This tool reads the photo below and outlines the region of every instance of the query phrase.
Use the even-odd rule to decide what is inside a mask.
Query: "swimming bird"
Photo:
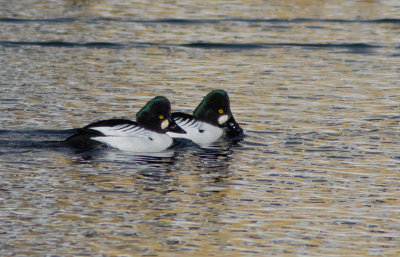
[[[213,143],[223,136],[225,130],[227,137],[235,137],[243,134],[243,130],[235,120],[230,109],[230,104],[228,94],[223,90],[218,89],[212,91],[206,95],[194,111],[192,115],[180,112],[175,112],[171,114],[173,119],[187,134],[180,134],[172,132],[167,132],[168,135],[174,138],[182,138],[189,139],[195,143],[201,145],[207,145]]]
[[[102,144],[104,144],[110,147],[126,151],[141,152],[159,152],[164,150],[170,146],[173,142],[172,138],[165,133],[172,132],[178,134],[187,133],[179,127],[171,117],[171,108],[169,100],[165,97],[161,96],[157,96],[148,102],[136,115],[136,122],[125,119],[117,119],[103,120],[92,123],[82,128],[77,129],[75,133],[64,141],[69,145],[81,149],[91,149]]]

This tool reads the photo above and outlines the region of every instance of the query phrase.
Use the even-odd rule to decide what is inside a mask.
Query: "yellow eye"
[[[162,120],[164,119],[164,116],[163,115],[159,115],[159,119]]]
[[[224,113],[223,109],[220,109],[217,111],[221,114],[223,114]]]

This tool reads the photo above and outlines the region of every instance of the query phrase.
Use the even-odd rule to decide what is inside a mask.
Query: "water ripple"
[[[72,22],[88,23],[105,22],[103,21],[116,22],[143,23],[157,23],[164,24],[162,23],[175,24],[188,24],[211,23],[234,22],[257,23],[379,23],[396,24],[400,24],[400,19],[392,18],[388,18],[365,20],[337,19],[316,19],[304,18],[282,19],[242,19],[238,18],[218,19],[152,19],[148,20],[140,19],[125,19],[105,17],[101,17],[89,19],[83,19],[67,17],[60,17],[62,18],[38,19],[10,18],[0,18],[0,22],[7,23],[29,23],[33,22],[48,23],[74,23]]]
[[[363,52],[371,49],[384,47],[385,46],[365,43],[328,43],[324,44],[320,43],[249,43],[223,43],[201,42],[197,42],[182,44],[171,44],[147,42],[127,42],[123,43],[101,42],[94,42],[82,43],[59,41],[46,41],[42,42],[34,41],[0,41],[0,46],[6,47],[25,46],[57,47],[70,48],[78,47],[91,48],[126,48],[149,47],[181,47],[207,49],[229,49],[248,50],[262,48],[283,48],[294,47],[314,49],[345,49]]]

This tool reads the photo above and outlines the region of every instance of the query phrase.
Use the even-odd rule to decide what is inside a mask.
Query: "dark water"
[[[297,256],[309,255],[322,256],[397,256],[400,251],[400,186],[399,105],[400,7],[397,1],[326,1],[208,2],[60,1],[0,1],[0,122],[0,229],[0,256],[266,256],[270,255]],[[59,144],[75,129],[97,120],[117,117],[134,119],[136,112],[150,99],[157,95],[165,95],[171,102],[173,111],[191,112],[208,92],[216,88],[226,89],[231,99],[231,109],[247,136],[237,140],[218,142],[205,149],[192,144],[181,144],[164,152],[148,156],[103,148],[88,152],[77,152]]]

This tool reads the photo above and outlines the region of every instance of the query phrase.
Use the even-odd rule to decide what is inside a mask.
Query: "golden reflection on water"
[[[74,13],[78,9],[87,16],[120,17],[133,17],[141,19],[165,18],[180,18],[184,17],[205,18],[235,17],[254,18],[280,18],[284,19],[299,18],[347,18],[351,17],[360,18],[368,17],[372,19],[384,16],[395,17],[398,15],[396,2],[390,1],[354,1],[342,0],[333,2],[329,1],[307,0],[275,0],[266,2],[257,0],[219,1],[210,1],[206,2],[190,1],[177,3],[169,1],[138,1],[122,0],[114,1],[66,0],[64,8],[52,10],[51,6],[59,3],[56,1],[48,3],[49,7],[40,3],[49,1],[38,1],[37,7],[47,9],[52,15],[56,14],[61,11]],[[24,10],[28,16],[36,14],[35,9],[31,10]],[[297,17],[293,17],[295,13]]]
[[[4,159],[1,188],[1,226],[6,228],[0,236],[5,242],[0,251],[9,255],[77,255],[136,256],[140,255],[169,256],[201,256],[330,255],[334,256],[375,255],[396,256],[399,251],[399,111],[397,26],[392,24],[346,23],[291,23],[223,22],[216,24],[149,24],[106,21],[97,23],[11,23],[2,30],[2,40],[88,42],[152,42],[156,46],[107,48],[21,46],[0,48],[3,66],[0,73],[5,77],[0,156]],[[135,114],[148,100],[157,95],[165,95],[170,99],[173,111],[191,112],[206,93],[215,88],[228,90],[235,118],[245,130],[246,136],[241,142],[220,144],[211,149],[177,149],[162,157],[146,158],[110,150],[92,156],[67,152],[63,149],[49,149],[38,143],[66,138],[67,134],[53,132],[83,126],[95,120],[117,117],[135,119]],[[252,1],[236,1],[226,8],[217,1],[187,5],[172,5],[168,2],[94,1],[64,1],[88,12],[66,9],[79,17],[166,18],[202,18],[234,17],[267,19],[272,18],[358,18],[375,19],[397,15],[398,9],[390,7],[390,1],[339,1],[334,4],[322,1],[270,1],[268,6]],[[257,49],[204,49],[173,45],[199,41],[234,43],[368,43],[382,46],[365,52],[344,48],[268,47]],[[38,1],[40,7],[59,17],[51,11],[52,1]],[[21,15],[25,17],[35,16],[38,10],[26,9]]]
[[[134,113],[153,95],[167,95],[171,100],[174,110],[193,110],[204,94],[215,87],[226,89],[230,94],[233,112],[248,136],[227,154],[219,156],[193,149],[185,153],[179,152],[171,164],[151,165],[133,162],[129,165],[129,159],[111,157],[94,161],[70,162],[71,157],[61,153],[49,158],[43,171],[28,171],[43,164],[32,164],[23,175],[33,188],[40,185],[41,191],[24,198],[30,189],[25,189],[13,200],[18,203],[8,220],[32,228],[16,232],[20,238],[13,246],[26,250],[19,253],[29,255],[35,253],[38,244],[44,249],[51,249],[68,242],[57,253],[86,253],[111,255],[166,255],[231,256],[236,254],[261,255],[265,253],[283,255],[306,255],[314,253],[326,255],[379,254],[387,255],[398,253],[399,159],[397,107],[400,97],[392,70],[395,60],[389,58],[384,60],[378,55],[352,55],[321,50],[269,49],[244,52],[229,52],[180,49],[172,52],[163,49],[148,48],[140,50],[97,50],[88,56],[77,54],[78,62],[65,62],[65,69],[73,72],[64,76],[61,67],[52,69],[53,83],[43,85],[42,89],[57,98],[58,105],[45,93],[37,94],[34,85],[28,83],[15,92],[30,92],[20,104],[26,107],[15,107],[11,125],[61,129],[83,126],[94,120],[111,117],[134,117]],[[37,71],[47,77],[51,62],[40,64]],[[117,55],[126,57],[124,66],[109,65]],[[48,213],[35,206],[36,198],[44,198],[43,207]],[[12,183],[24,185],[28,182],[20,179]],[[10,173],[16,172],[14,167],[7,165]],[[96,60],[102,53],[105,63]],[[49,101],[45,108],[41,101]]]

